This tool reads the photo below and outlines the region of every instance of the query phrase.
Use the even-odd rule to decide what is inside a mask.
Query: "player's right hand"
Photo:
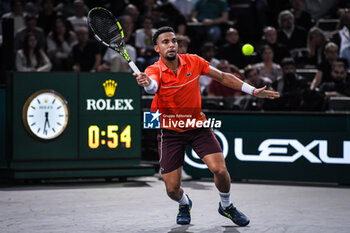
[[[140,86],[145,87],[149,85],[150,85],[151,80],[150,79],[147,74],[141,72],[141,73],[138,74],[134,73],[133,74],[136,78],[137,82]]]

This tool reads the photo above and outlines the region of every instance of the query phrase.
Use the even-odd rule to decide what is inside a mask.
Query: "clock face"
[[[68,122],[69,114],[67,105],[67,101],[58,93],[52,90],[42,90],[37,92],[36,92],[29,97],[26,102],[23,109],[23,121],[26,128],[29,133],[37,139],[48,140],[56,138],[63,133],[66,127]]]

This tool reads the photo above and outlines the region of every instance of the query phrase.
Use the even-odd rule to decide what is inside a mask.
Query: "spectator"
[[[46,47],[46,41],[44,31],[39,27],[37,27],[37,16],[28,14],[26,16],[26,26],[23,28],[18,30],[16,34],[15,35],[15,50],[22,49],[24,44],[25,39],[28,33],[31,33],[35,35],[39,48],[41,48],[45,49]]]
[[[257,63],[254,66],[258,71],[261,76],[266,77],[268,77],[273,83],[280,75],[281,77],[282,73],[280,65],[273,62],[274,53],[270,46],[266,45],[265,45],[260,49],[260,53],[262,61],[263,62]]]
[[[158,5],[156,0],[145,0],[137,4],[136,4],[141,16],[141,17],[150,16],[152,15],[153,11],[154,8]]]
[[[164,26],[168,25],[168,21],[167,20],[164,16],[164,14],[161,9],[160,6],[156,5],[153,6],[151,13],[147,16],[150,16],[152,18],[153,28],[157,29]],[[143,17],[145,17],[144,15]]]
[[[211,79],[208,89],[208,96],[219,96],[226,97],[235,96],[239,96],[241,95],[241,91],[234,90],[225,86],[219,82],[213,79]],[[218,69],[224,72],[231,73],[235,75],[237,77],[241,79],[242,79],[240,75],[239,74],[239,69],[236,67],[234,68],[236,72],[232,72],[229,62],[226,60],[220,60],[220,62],[217,66]]]
[[[185,35],[186,34],[186,30],[187,20],[185,16],[175,7],[170,3],[166,3],[168,4],[164,4],[160,7],[163,11],[163,15],[164,13],[167,17],[169,24],[173,26],[174,27],[177,34]]]
[[[189,37],[188,36],[180,35],[176,35],[178,46],[178,54],[183,54],[187,53],[188,47],[191,41]]]
[[[24,39],[23,49],[18,50],[16,56],[16,67],[17,71],[26,72],[46,72],[51,70],[52,65],[49,59],[43,50],[43,49],[38,46],[38,42],[34,33],[27,33]]]
[[[166,19],[167,19],[167,26],[169,26],[173,27],[177,35],[178,34],[185,35],[186,31],[186,24],[187,22],[185,16],[181,14],[179,10],[170,3],[165,3],[157,7],[162,12],[162,16]]]
[[[318,67],[318,70],[311,84],[310,89],[313,90],[321,84],[321,83],[326,82],[332,81],[331,74],[332,63],[336,61],[339,57],[338,47],[335,43],[331,42],[330,42],[326,44],[324,51],[325,58]]]
[[[76,34],[72,31],[68,30],[67,21],[63,18],[60,17],[55,20],[55,24],[53,30],[49,34],[47,39],[47,43],[48,47],[47,51],[50,58],[53,63],[53,70],[58,71],[66,71],[70,70],[72,66],[72,62],[69,58],[74,44],[77,40]]]
[[[39,13],[42,9],[41,4],[41,0],[28,0],[30,1],[26,1],[26,3],[24,7],[24,11],[30,14],[36,15],[40,14]]]
[[[53,0],[44,0],[42,4],[43,4],[43,8],[41,12],[39,14],[38,22],[38,26],[42,28],[47,36],[50,31],[51,31],[53,26],[55,22],[56,17],[56,13],[54,9]]]
[[[346,59],[348,64],[350,64],[350,10],[346,10],[340,17],[340,22],[338,26],[339,31],[337,34],[336,33],[332,39],[339,47],[339,57],[344,58]]]
[[[333,9],[338,5],[341,0],[330,0],[332,1],[326,0],[317,0],[319,1],[311,0],[305,0],[305,10],[310,14],[313,19],[317,20],[321,18],[331,18],[332,12],[333,14]]]
[[[124,40],[126,44],[130,44],[130,45],[134,46],[135,42],[134,23],[130,15],[122,15],[119,19],[120,22],[122,26],[124,33]]]
[[[99,46],[95,40],[91,41],[89,39],[88,27],[82,27],[78,30],[77,34],[78,38],[78,44],[74,45],[73,50],[72,48],[74,66],[73,64],[73,70],[77,72],[82,71],[88,71],[92,72],[96,71],[99,66],[101,62],[101,55],[99,50]]]
[[[291,50],[300,49],[304,49],[306,46],[307,33],[305,29],[299,26],[296,26],[294,22],[294,15],[288,10],[286,10],[279,13],[278,18],[279,29],[278,34],[278,41],[283,44],[286,45],[291,54],[293,55],[293,51]]]
[[[219,60],[215,58],[216,52],[216,47],[212,42],[208,42],[204,44],[202,48],[202,56],[205,60],[209,62],[211,66],[215,67],[219,64]],[[205,75],[201,75],[199,79],[200,89],[201,92],[203,96],[207,95],[208,87],[209,84],[211,80],[212,79]]]
[[[327,37],[321,29],[317,27],[313,27],[308,31],[307,43],[308,57],[305,66],[305,68],[316,68],[324,59],[324,48],[326,44],[328,41]]]
[[[274,90],[279,92],[281,97],[275,102],[266,100],[264,107],[265,110],[292,111],[298,110],[302,100],[303,94],[308,88],[307,82],[300,76],[296,75],[296,66],[294,60],[291,58],[284,58],[281,63],[283,74],[274,81],[271,86]]]
[[[75,0],[73,5],[74,9],[74,15],[67,18],[67,19],[71,24],[73,28],[73,29],[76,33],[78,29],[82,27],[87,27],[87,17],[85,16],[86,12],[85,6],[83,1],[81,0]]]
[[[248,64],[247,59],[242,53],[242,43],[240,43],[240,37],[239,32],[236,30],[238,29],[230,28],[226,31],[225,38],[225,44],[220,47],[218,56],[222,59],[226,59],[231,64],[233,64],[242,69]]]
[[[191,18],[193,22],[201,22],[208,27],[206,31],[207,33],[207,40],[216,43],[221,35],[221,30],[218,24],[228,23],[228,14],[229,8],[228,8],[226,0],[206,1],[208,0],[198,0],[195,4],[193,9]]]
[[[67,18],[74,15],[75,9],[74,11],[74,7],[72,3],[73,0],[63,0],[58,4],[56,5],[55,10],[56,12],[64,18]]]
[[[132,19],[134,23],[135,28],[140,28],[142,27],[142,23],[139,17],[140,15],[138,8],[134,5],[132,4],[128,4],[125,9],[125,13],[123,14],[129,15]]]
[[[270,79],[266,77],[262,77],[259,73],[259,72],[255,67],[251,65],[247,65],[244,69],[244,73],[245,79],[244,81],[253,86],[257,88],[261,88],[265,86],[270,87],[271,83],[272,83],[271,79]]]
[[[314,24],[310,14],[306,11],[305,10],[305,0],[290,0],[291,9],[290,10],[293,14],[295,17],[295,25],[303,27],[304,29],[308,31],[313,25]]]
[[[15,1],[11,1],[11,12],[6,13],[1,17],[4,19],[13,19],[13,23],[14,35],[19,29],[23,29],[21,28],[25,27],[25,17],[26,15],[24,11],[24,4],[22,0],[13,0]]]
[[[135,47],[137,48],[138,52],[138,57],[137,61],[139,66],[140,66],[141,70],[143,70],[148,66],[158,60],[158,57],[154,50],[154,46],[152,41],[152,37],[156,30],[156,29],[153,28],[152,19],[151,17],[145,17],[143,21],[143,28],[139,29],[136,30],[135,37]]]
[[[337,61],[332,64],[332,69],[331,74],[332,80],[329,82],[325,82],[321,85],[320,90],[325,95],[326,99],[326,101],[328,101],[330,97],[339,97],[346,96],[350,97],[350,80],[347,73],[347,68],[344,62]]]
[[[275,28],[270,26],[264,28],[263,33],[262,44],[265,45],[265,44],[270,46],[272,49],[274,53],[274,57],[273,61],[278,64],[280,64],[283,58],[291,56],[287,48],[284,44],[279,43],[277,39],[277,32]]]
[[[260,75],[258,70],[251,65],[247,65],[244,69],[244,75],[245,77],[244,82],[245,82],[251,85],[254,85],[254,87],[259,88],[266,86],[269,90],[272,82],[269,78],[265,77],[263,77]],[[261,110],[263,106],[263,102],[261,99],[257,99],[256,97],[244,94],[243,94],[237,98],[234,102],[232,107],[233,109],[244,110]]]

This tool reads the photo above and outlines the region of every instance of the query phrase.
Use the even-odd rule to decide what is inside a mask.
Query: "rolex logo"
[[[105,92],[105,93],[107,96],[108,97],[112,97],[114,96],[117,85],[117,83],[113,80],[109,79],[111,80],[106,80],[103,84]]]

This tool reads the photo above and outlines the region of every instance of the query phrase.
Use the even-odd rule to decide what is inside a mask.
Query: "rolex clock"
[[[48,89],[40,90],[32,94],[26,101],[23,108],[22,117],[24,125],[29,134],[36,139],[47,141],[48,140],[52,140],[60,136],[64,131],[66,129],[69,117],[69,113],[68,104],[64,97],[56,91]]]

